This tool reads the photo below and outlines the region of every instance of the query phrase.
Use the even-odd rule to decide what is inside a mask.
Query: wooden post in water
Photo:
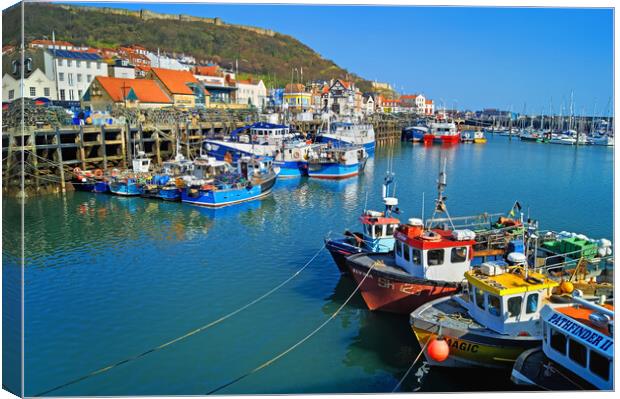
[[[100,141],[103,154],[102,153],[103,161],[103,169],[106,174],[107,172],[107,155],[106,134],[105,127],[102,123],[101,128],[101,136]]]
[[[79,133],[78,137],[79,141],[78,145],[81,162],[82,168],[82,170],[86,170],[85,156],[84,141],[84,136],[83,127],[81,124],[79,127]]]
[[[160,150],[160,139],[159,130],[156,129],[154,132],[155,138],[155,153],[158,166],[159,164],[160,166],[162,162]]]
[[[60,135],[60,131],[58,127],[56,127],[55,130],[56,147],[58,163],[59,163],[61,184],[61,189],[63,193],[66,192],[65,181],[64,167],[65,167],[63,159],[61,143]]]
[[[30,132],[30,138],[29,136],[30,144],[32,161],[32,165],[34,169],[36,191],[39,192],[39,179],[38,156],[36,148],[35,128],[29,128]],[[21,139],[25,139],[24,135]]]

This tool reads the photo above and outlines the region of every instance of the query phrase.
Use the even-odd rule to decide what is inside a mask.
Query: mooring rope
[[[425,343],[421,348],[420,351],[404,375],[392,391],[392,393],[397,391],[400,387],[409,374],[424,352],[426,348],[432,339],[432,335],[429,334],[429,336]]]
[[[104,367],[40,393],[33,396],[42,396],[85,380],[94,376],[101,374],[119,366],[141,358],[149,354],[165,348],[171,345],[212,327],[243,311],[266,298],[281,288],[305,270],[326,246],[325,242],[322,247],[297,271],[282,282],[262,295],[249,302],[245,305],[209,323],[195,329],[181,336],[145,351]]]
[[[375,263],[373,263],[363,278],[350,295],[338,309],[327,319],[311,332],[299,341],[281,353],[244,374],[224,384],[223,384],[208,392],[207,395],[213,394],[240,381],[261,370],[269,366],[295,349],[305,342],[317,333],[339,314],[342,309],[344,308],[357,292],[375,266]]]

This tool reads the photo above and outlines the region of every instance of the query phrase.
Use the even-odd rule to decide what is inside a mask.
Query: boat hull
[[[360,246],[356,246],[349,243],[349,238],[344,238],[340,239],[325,239],[325,244],[327,249],[330,253],[339,270],[343,274],[350,274],[347,264],[346,258],[354,254],[361,253],[365,253],[369,251]]]
[[[134,182],[126,182],[128,183],[120,182],[112,182],[109,186],[110,192],[115,195],[122,196],[140,196],[142,193],[142,191],[138,185]]]
[[[378,268],[372,269],[364,281],[364,277],[368,272],[368,267],[355,262],[354,257],[347,259],[347,266],[351,274],[360,286],[360,292],[369,310],[374,310],[402,314],[407,314],[424,304],[435,299],[456,294],[461,288],[456,284],[420,279],[412,277],[407,279],[398,279],[387,273],[381,272]]]
[[[460,135],[444,135],[438,136],[430,134],[426,134],[423,139],[425,144],[429,144],[433,143],[440,144],[454,144],[459,143],[460,139]]]
[[[308,172],[308,176],[312,178],[327,179],[343,179],[353,177],[359,174],[360,168],[360,164],[344,165],[337,163],[325,163],[323,164],[319,164],[319,166],[309,166]]]
[[[364,148],[369,155],[373,155],[375,148],[375,143],[374,139],[365,141],[359,140],[354,140],[348,141],[341,137],[337,137],[327,134],[322,135],[317,137],[319,143],[331,143],[334,147],[338,147],[354,145],[363,145]]]
[[[271,177],[266,179],[259,184],[253,186],[233,189],[217,190],[200,190],[196,189],[197,194],[193,194],[190,188],[183,189],[181,193],[181,201],[189,204],[215,208],[233,205],[244,202],[255,200],[268,195],[271,191],[276,181],[276,174]]]

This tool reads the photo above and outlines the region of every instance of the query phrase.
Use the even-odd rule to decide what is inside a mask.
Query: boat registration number
[[[422,290],[416,288],[416,284],[405,283],[396,285],[393,280],[387,278],[379,277],[377,281],[377,285],[381,288],[396,290],[407,294],[414,295],[420,295],[422,292]]]

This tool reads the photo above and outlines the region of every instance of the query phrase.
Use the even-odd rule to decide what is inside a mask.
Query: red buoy
[[[432,340],[428,345],[427,352],[431,359],[438,362],[442,362],[448,358],[449,354],[449,346],[446,341],[443,337],[439,337]]]

